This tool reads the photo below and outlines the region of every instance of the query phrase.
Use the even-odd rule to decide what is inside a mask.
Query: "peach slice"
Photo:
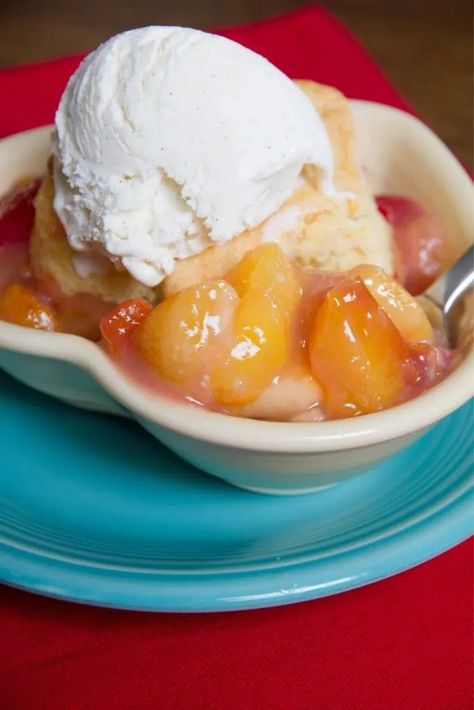
[[[360,276],[372,296],[388,315],[403,337],[408,342],[432,341],[434,336],[432,327],[426,313],[406,289],[387,275],[379,266],[363,264],[352,269],[350,273],[355,276]]]
[[[14,282],[7,286],[4,291],[0,294],[0,319],[7,321],[14,324],[30,328],[51,331],[57,330],[58,325],[56,315],[53,309],[40,301],[31,290],[20,283]]]
[[[233,288],[223,280],[206,282],[178,293],[168,298],[152,310],[141,325],[133,333],[132,342],[143,358],[166,378],[175,382],[183,382],[197,375],[205,374],[214,360],[224,348],[224,343],[230,331],[231,323],[238,299]]]
[[[408,347],[397,329],[386,313],[376,302],[360,278],[348,281],[329,291],[321,305],[316,309],[309,335],[309,352],[313,375],[324,389],[326,414],[331,418],[342,418],[385,409],[397,403],[404,389],[403,364],[409,356]]]
[[[228,405],[244,405],[255,400],[279,372],[289,357],[291,318],[301,296],[302,291],[291,263],[276,244],[267,243],[248,253],[227,276],[228,281],[233,285],[241,300],[237,307],[233,327],[233,339],[225,358],[216,364],[211,375],[211,385],[218,402]]]
[[[289,352],[289,320],[286,312],[279,309],[262,295],[251,299],[244,298],[238,306],[233,326],[233,340],[226,356],[214,366],[211,376],[211,386],[218,402],[229,405],[243,405],[255,400],[269,384],[286,362]]]
[[[237,265],[227,274],[226,279],[235,289],[238,295],[242,298],[252,292],[265,293],[268,299],[280,306],[291,309],[298,301],[301,296],[302,291],[297,279],[294,268],[292,264],[277,244],[273,243],[266,243],[247,253]]]

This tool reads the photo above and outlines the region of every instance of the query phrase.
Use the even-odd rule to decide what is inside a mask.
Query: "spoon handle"
[[[453,266],[438,279],[434,283],[423,295],[427,297],[437,305],[443,313],[446,319],[458,301],[474,286],[474,246],[471,246],[456,262]]]

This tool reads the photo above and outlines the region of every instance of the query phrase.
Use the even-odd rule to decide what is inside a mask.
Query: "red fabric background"
[[[0,706],[10,710],[162,709],[225,710],[263,708],[301,710],[308,708],[355,709],[458,710],[472,708],[472,545],[469,541],[422,566],[369,587],[322,600],[277,609],[210,615],[153,615],[83,607],[37,597],[7,588],[0,589]],[[319,7],[311,6],[300,11],[243,28],[225,29],[223,33],[262,53],[292,77],[310,78],[334,84],[350,96],[371,99],[408,108],[367,54],[345,29]],[[36,65],[0,71],[0,136],[51,122],[59,95],[80,57],[72,57]]]

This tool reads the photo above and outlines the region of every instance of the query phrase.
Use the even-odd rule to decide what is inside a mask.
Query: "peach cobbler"
[[[416,396],[446,376],[456,359],[415,299],[450,262],[446,236],[439,220],[409,198],[371,195],[354,154],[354,133],[349,103],[338,90],[308,81],[292,82],[260,56],[226,39],[193,30],[153,27],[119,34],[90,54],[71,78],[58,109],[50,159],[43,180],[16,186],[0,205],[0,319],[31,328],[76,334],[97,341],[141,387],[220,412],[252,418],[288,421],[310,421],[355,416],[385,409]]]

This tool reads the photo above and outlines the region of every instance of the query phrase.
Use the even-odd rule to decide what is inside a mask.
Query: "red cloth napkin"
[[[472,707],[472,545],[468,542],[413,570],[371,586],[326,599],[277,609],[210,615],[152,615],[84,607],[46,599],[7,588],[0,590],[0,707],[23,710],[167,709],[238,710],[270,707],[274,710],[403,708],[408,710],[459,710]],[[325,10],[313,5],[302,10],[243,28],[225,29],[222,33],[265,55],[290,76],[315,79],[335,85],[350,96],[371,99],[408,108],[360,45]],[[50,122],[65,82],[81,58],[76,56],[36,65],[3,70],[0,79],[0,123],[0,136]]]

